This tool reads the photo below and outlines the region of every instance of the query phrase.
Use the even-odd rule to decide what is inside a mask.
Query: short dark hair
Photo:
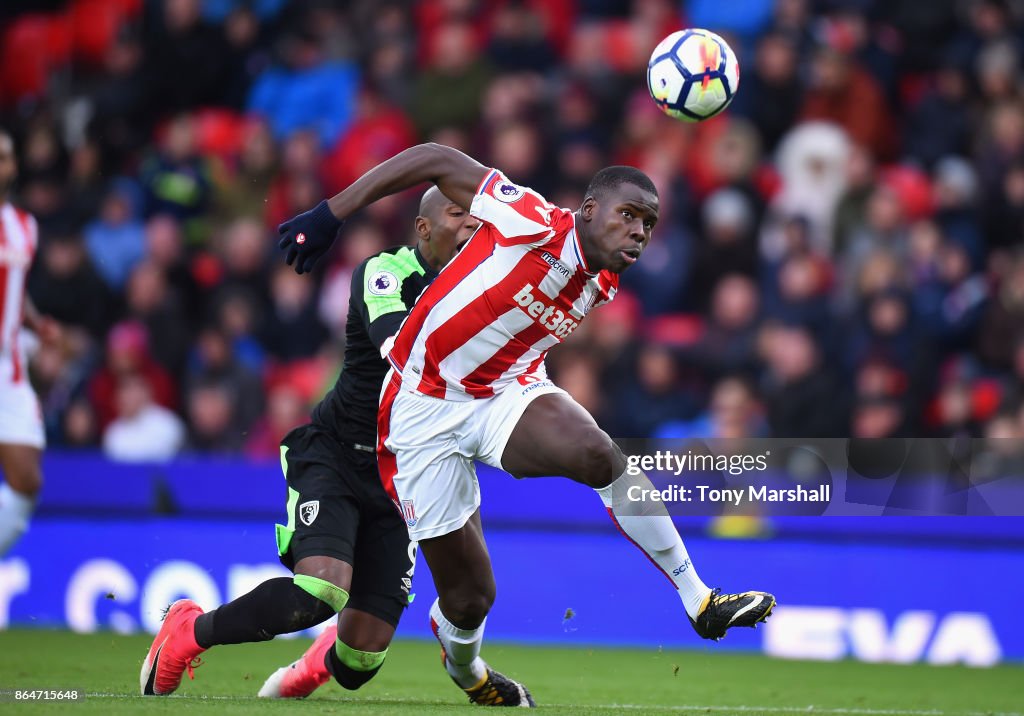
[[[624,183],[632,184],[657,196],[658,192],[652,180],[642,171],[632,166],[617,165],[607,167],[597,172],[592,179],[586,190],[585,196],[594,196],[598,198],[607,191],[612,190]]]

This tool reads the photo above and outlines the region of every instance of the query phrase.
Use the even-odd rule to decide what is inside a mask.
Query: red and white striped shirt
[[[407,385],[425,394],[454,401],[492,397],[514,381],[525,383],[546,377],[543,361],[548,350],[569,336],[591,309],[612,299],[618,287],[618,276],[607,271],[589,272],[579,243],[572,210],[555,207],[534,191],[514,184],[496,170],[492,170],[480,185],[469,212],[483,223],[458,255],[424,291],[403,324],[388,357]]]
[[[19,340],[19,335],[22,323],[26,278],[37,248],[38,234],[35,219],[28,213],[16,208],[8,202],[0,206],[0,382],[18,383],[26,379],[25,370],[25,358]]]

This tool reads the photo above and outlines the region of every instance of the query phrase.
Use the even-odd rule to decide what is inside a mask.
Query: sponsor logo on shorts
[[[305,502],[299,505],[298,511],[301,522],[307,526],[310,526],[315,520],[319,512],[319,500],[314,500]]]
[[[569,336],[579,325],[578,321],[549,303],[550,299],[531,284],[526,284],[513,298],[524,312],[557,337],[563,339]]]
[[[399,289],[399,282],[396,275],[388,271],[378,271],[370,277],[367,283],[367,288],[370,293],[374,295],[381,296],[394,294]]]
[[[524,194],[523,189],[513,183],[506,181],[499,181],[492,188],[492,196],[499,201],[506,203],[513,203],[519,200]]]
[[[401,511],[408,527],[414,527],[418,521],[412,500],[401,500]]]

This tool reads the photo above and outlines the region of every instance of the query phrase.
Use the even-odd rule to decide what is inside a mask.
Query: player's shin
[[[367,652],[354,649],[343,642],[339,638],[332,649],[328,651],[325,663],[328,669],[340,686],[348,690],[356,690],[373,678],[382,666],[387,654],[387,650],[379,652]]]
[[[711,590],[700,579],[683,543],[663,503],[652,501],[633,501],[628,498],[631,487],[638,486],[644,490],[653,490],[653,485],[644,474],[634,475],[625,472],[606,487],[596,489],[613,521],[626,538],[643,551],[661,572],[668,578],[680,595],[688,615],[694,619]],[[644,494],[634,490],[632,494]]]
[[[0,488],[0,556],[2,558],[28,528],[29,521],[35,506],[35,500],[31,497],[18,492],[10,487],[7,483],[1,483]]]
[[[470,689],[480,684],[487,676],[486,663],[479,657],[486,620],[474,629],[461,629],[453,625],[444,615],[441,610],[439,600],[435,600],[430,610],[431,626],[436,637],[441,644],[445,655],[445,667],[449,674],[461,688]]]
[[[220,644],[234,644],[271,640],[276,635],[301,631],[326,621],[336,613],[333,606],[290,577],[280,577],[263,582],[251,591],[211,612],[202,615],[195,620],[195,641],[204,648]]]

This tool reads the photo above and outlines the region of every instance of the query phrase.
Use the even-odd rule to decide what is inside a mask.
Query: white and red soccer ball
[[[649,91],[656,104],[671,117],[689,122],[702,121],[718,114],[728,106],[739,87],[739,66],[735,55],[727,43],[715,33],[701,29],[686,29],[671,34],[661,41],[652,52],[647,71],[647,82]]]

